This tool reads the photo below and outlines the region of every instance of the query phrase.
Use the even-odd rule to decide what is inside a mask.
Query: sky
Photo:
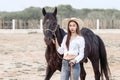
[[[120,0],[0,0],[0,11],[7,11],[11,12],[12,11],[21,11],[25,9],[25,8],[34,7],[38,7],[42,8],[46,6],[53,7],[63,4],[64,5],[68,4],[72,6],[74,8],[81,9],[85,8],[94,9],[116,9],[120,10]]]

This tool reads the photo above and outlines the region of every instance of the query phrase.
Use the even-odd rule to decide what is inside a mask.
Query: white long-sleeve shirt
[[[67,35],[65,35],[61,44],[61,45],[57,50],[60,54],[64,54],[65,57],[67,54],[73,54],[78,56],[74,58],[76,59],[74,60],[78,61],[76,63],[80,62],[83,58],[84,56],[84,55],[85,41],[83,37],[82,36],[78,36],[72,40],[70,41],[69,46],[69,52],[67,49],[66,45]]]

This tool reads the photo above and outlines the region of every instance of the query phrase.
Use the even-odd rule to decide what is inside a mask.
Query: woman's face
[[[77,25],[75,22],[70,22],[69,25],[69,29],[71,33],[76,33]]]

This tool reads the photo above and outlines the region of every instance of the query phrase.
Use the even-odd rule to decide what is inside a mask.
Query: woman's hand
[[[57,38],[53,39],[52,40],[53,44],[55,44],[57,50],[59,47],[60,47],[58,43]]]
[[[69,63],[71,66],[75,65],[77,61],[74,59],[72,60],[70,60]]]
[[[53,39],[52,40],[53,44],[56,44],[57,40],[57,38]]]
[[[53,38],[52,40],[53,44],[55,44],[55,40]]]

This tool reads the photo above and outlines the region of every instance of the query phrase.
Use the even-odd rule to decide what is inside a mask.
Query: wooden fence
[[[33,19],[25,20],[17,19],[19,20],[15,20],[15,29],[36,29],[40,28],[40,20]],[[13,20],[0,20],[0,29],[12,29],[13,25]]]
[[[42,23],[40,20],[31,19],[29,20],[25,20],[17,19],[19,20],[15,20],[15,29],[40,29],[40,27]],[[120,29],[120,20],[113,20],[115,19],[107,20],[99,19],[99,28],[102,29]],[[97,25],[97,20],[93,19],[85,19],[83,20],[82,20],[84,24],[83,28],[84,27],[87,27],[92,29],[96,29]],[[0,29],[12,29],[13,27],[13,20],[0,20]],[[66,26],[67,22],[66,24],[65,20],[62,20],[62,23],[59,25],[62,26],[64,28],[68,27]]]
[[[120,20],[114,20],[110,19],[112,20],[107,20],[99,19],[99,25],[100,29],[120,29]],[[84,22],[84,26],[89,27],[95,29],[97,25],[97,21],[96,20],[87,19],[83,20]]]
[[[98,20],[92,19],[86,19],[82,20],[84,24],[83,28],[84,27],[87,27],[92,29],[96,29],[98,25],[99,24],[99,29],[120,29],[120,20],[111,20],[113,19],[110,20],[98,19],[99,23],[98,24],[97,21]],[[69,19],[64,19],[62,23],[62,25],[65,29],[67,25],[67,20]]]

